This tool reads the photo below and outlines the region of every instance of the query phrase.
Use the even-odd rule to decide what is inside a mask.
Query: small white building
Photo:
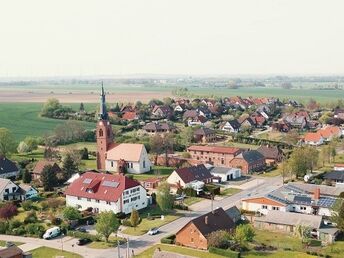
[[[217,177],[221,178],[222,183],[223,182],[237,179],[241,177],[241,170],[240,168],[236,168],[218,167],[214,167],[212,166],[208,168],[211,174],[215,177]]]
[[[84,210],[88,208],[92,208],[94,212],[111,211],[115,213],[122,212],[126,214],[131,213],[133,209],[139,210],[147,207],[148,201],[146,189],[140,185],[138,181],[131,179],[122,174],[116,174],[116,175],[91,172],[87,172],[83,174],[70,185],[65,192],[66,196],[66,205],[69,206],[76,207],[81,210]]]
[[[10,180],[8,179],[6,179],[0,178],[0,201],[22,200],[23,200],[23,196],[21,188]]]
[[[120,160],[124,160],[126,164],[126,172],[135,174],[139,174],[151,171],[152,165],[149,159],[145,146],[142,144],[123,143],[116,145],[106,152],[106,156],[105,167],[107,171],[115,172],[119,172],[118,169],[118,163]]]

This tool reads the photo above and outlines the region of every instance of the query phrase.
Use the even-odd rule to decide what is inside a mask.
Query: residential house
[[[201,115],[199,111],[195,110],[188,110],[184,112],[183,116],[183,120],[187,126],[196,126],[194,125],[204,126],[208,119],[203,115]]]
[[[308,121],[306,116],[302,114],[295,113],[293,114],[287,115],[282,119],[286,122],[291,125],[292,129],[293,128],[301,129],[301,130],[306,128],[307,126]]]
[[[277,210],[285,212],[296,212],[300,213],[317,215],[326,216],[330,217],[337,198],[325,196],[320,193],[320,188],[315,188],[314,193],[310,193],[292,184],[288,184],[281,187],[265,195],[255,196],[242,200],[242,209],[263,214],[267,214],[268,211],[273,210]]]
[[[305,144],[314,146],[318,146],[323,144],[324,143],[324,139],[320,132],[309,132],[304,135],[304,140]]]
[[[267,120],[266,118],[259,113],[255,113],[251,115],[250,118],[253,122],[255,127],[261,128],[262,127],[266,124]]]
[[[271,126],[272,130],[285,133],[289,132],[292,128],[292,126],[288,122],[281,120],[282,121],[275,122],[271,124]]]
[[[216,141],[216,135],[215,131],[209,128],[203,127],[201,128],[199,128],[194,131],[194,138],[196,142],[207,143]]]
[[[323,176],[324,179],[328,182],[335,186],[344,186],[344,171],[340,171],[336,170],[338,171],[333,171],[325,173]],[[344,188],[343,191],[344,193]]]
[[[231,218],[234,223],[238,223],[241,219],[241,213],[239,209],[238,210],[237,206],[233,206],[228,209],[226,210],[225,211],[230,218]]]
[[[35,180],[40,180],[41,175],[43,171],[46,166],[49,166],[53,167],[50,169],[56,174],[58,178],[61,178],[62,176],[62,170],[59,166],[55,161],[43,160],[41,160],[37,162],[32,172],[32,179]]]
[[[31,254],[27,252],[22,252],[24,251],[15,245],[12,246],[8,247],[6,247],[0,250],[0,258],[32,258],[32,254]]]
[[[177,128],[173,125],[169,123],[165,122],[150,122],[152,123],[147,123],[143,128],[146,132],[150,134],[163,133],[167,133],[174,132],[176,129]]]
[[[338,171],[344,171],[344,164],[342,163],[336,163],[334,166],[333,170]]]
[[[321,195],[322,196],[327,197],[331,197],[335,198],[339,197],[342,192],[344,192],[344,186],[340,185],[336,186],[337,187],[325,185],[308,184],[296,182],[289,182],[288,185],[290,185],[293,187],[295,187],[302,190],[302,191],[311,196],[311,195],[315,194],[313,193],[319,189],[320,189]]]
[[[154,118],[156,118],[160,119],[165,118],[169,119],[173,116],[173,112],[171,108],[169,106],[165,105],[163,106],[155,105],[152,111],[152,114]]]
[[[23,194],[20,187],[8,179],[0,178],[0,201],[22,200],[24,199],[23,196]]]
[[[299,226],[305,226],[311,228],[311,238],[314,238],[326,243],[333,243],[335,240],[339,231],[337,228],[330,226],[326,226],[323,221],[323,216],[294,213],[286,213],[282,211],[272,210],[267,213],[266,215],[257,217],[254,220],[254,226],[260,230],[273,231],[288,233],[293,233],[297,232]]]
[[[33,198],[38,197],[38,192],[33,186],[26,184],[20,184],[19,187],[22,191],[23,196],[25,200],[28,200]]]
[[[241,126],[239,122],[237,121],[239,120],[234,119],[234,120],[222,122],[220,125],[220,130],[226,131],[228,132],[235,133],[239,132],[240,126]]]
[[[136,111],[129,111],[124,113],[123,112],[122,119],[128,121],[138,120],[139,118],[139,116]]]
[[[152,166],[151,162],[149,158],[145,146],[142,144],[138,144],[123,143],[119,144],[114,144],[107,152],[105,164],[105,170],[113,172],[121,172],[121,166],[125,166],[125,171],[129,173],[138,174],[147,172],[151,170]]]
[[[304,137],[304,141],[306,144],[313,145],[317,146],[323,144],[324,142],[328,142],[336,138],[337,138],[341,137],[342,133],[341,129],[339,127],[335,126],[327,126],[325,127],[320,129],[316,132],[312,132],[306,133]]]
[[[18,176],[19,172],[19,169],[16,164],[12,161],[5,157],[0,156],[0,178],[10,178]]]
[[[239,123],[241,121],[240,131],[241,130],[248,128],[252,128],[256,127],[256,122],[250,117],[246,117],[248,118],[244,118],[240,120],[239,119]]]
[[[224,182],[237,179],[241,177],[241,170],[238,168],[217,167],[211,166],[213,165],[209,165],[207,166],[211,174],[215,177],[217,177],[221,179],[221,182]]]
[[[193,145],[188,148],[187,147],[187,152],[190,153],[191,157],[195,162],[200,163],[207,163],[211,164],[215,166],[226,167],[231,167],[230,165],[230,161],[235,157],[241,153],[243,151],[240,149],[235,147],[215,146],[203,146]]]
[[[157,189],[159,185],[162,180],[161,178],[150,178],[142,180],[140,182],[143,187],[148,190],[153,190]]]
[[[256,150],[259,152],[265,157],[265,163],[268,165],[272,165],[278,163],[282,161],[284,155],[282,150],[278,147],[276,146],[262,145]]]
[[[129,105],[124,105],[120,108],[120,112],[123,113],[130,112],[134,112],[135,110],[135,109],[132,105],[128,104]]]
[[[193,248],[201,249],[205,250],[209,248],[207,238],[209,234],[216,231],[223,230],[230,232],[233,232],[235,228],[235,224],[222,208],[219,208],[211,212],[205,214],[194,219],[189,222],[176,233],[176,244]]]
[[[166,181],[170,184],[174,191],[180,188],[188,188],[188,187],[192,188],[199,193],[203,191],[203,189],[204,185],[212,182],[213,177],[210,173],[208,169],[202,164],[196,166],[181,168],[174,170],[171,174],[167,179]]]
[[[137,181],[127,177],[123,173],[114,174],[116,175],[92,172],[86,172],[68,186],[65,192],[66,196],[66,205],[69,206],[75,207],[81,210],[84,210],[88,208],[92,208],[94,212],[111,211],[117,214],[118,213],[122,212],[126,214],[130,213],[134,209],[139,210],[147,207],[148,202],[146,189]]]
[[[231,167],[240,168],[243,174],[248,174],[253,172],[257,172],[262,171],[265,167],[266,163],[265,162],[265,158],[261,153],[256,150],[250,150],[241,153],[230,161],[229,164]]]
[[[186,104],[182,103],[178,104],[177,103],[175,107],[174,108],[174,112],[178,112],[180,113],[184,112],[187,108]]]

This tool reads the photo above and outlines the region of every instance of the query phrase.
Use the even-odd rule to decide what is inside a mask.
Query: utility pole
[[[118,258],[121,258],[120,253],[120,244],[119,240],[117,240],[117,244],[118,254]]]
[[[127,239],[127,258],[130,258],[129,247],[129,236]]]

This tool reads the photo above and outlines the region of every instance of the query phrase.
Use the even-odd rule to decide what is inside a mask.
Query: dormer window
[[[87,188],[86,191],[88,193],[93,193],[93,190],[91,188]]]

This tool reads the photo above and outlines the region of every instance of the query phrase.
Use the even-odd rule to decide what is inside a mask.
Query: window
[[[99,203],[101,201],[97,200],[96,199],[96,203]]]
[[[194,241],[194,239],[192,237],[190,241],[193,243]]]
[[[224,159],[222,159],[221,162],[221,164],[224,164]]]
[[[111,205],[111,202],[107,201],[106,203],[107,205]]]
[[[123,204],[124,202],[124,204],[129,203],[129,199],[125,199],[127,200],[124,200]]]
[[[267,205],[262,205],[262,209],[267,209],[268,208]]]
[[[79,200],[83,199],[81,197],[77,197],[78,201]]]
[[[305,206],[304,206],[300,206],[300,210],[304,210],[305,212],[306,208]]]
[[[86,201],[91,202],[91,199],[89,198],[86,199],[88,200]]]
[[[145,160],[143,160],[143,168],[145,168],[146,167]]]
[[[16,187],[12,187],[12,192],[15,192],[16,191]]]
[[[114,164],[112,160],[111,163],[111,167],[114,167]]]
[[[9,194],[7,193],[9,193],[9,189],[5,189],[5,193]]]
[[[131,163],[131,168],[133,168],[133,163]]]
[[[275,210],[279,210],[279,207],[277,207],[273,206],[272,209]]]
[[[99,137],[103,137],[103,130],[101,128],[99,131]]]

